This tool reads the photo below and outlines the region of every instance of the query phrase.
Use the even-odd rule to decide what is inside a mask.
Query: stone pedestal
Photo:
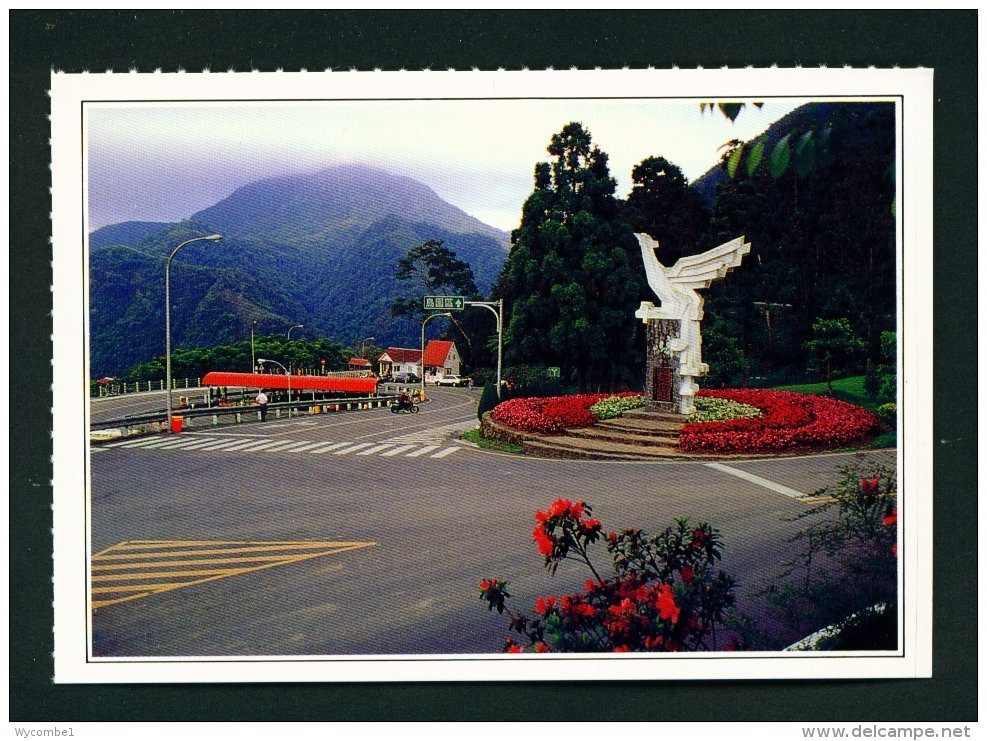
[[[647,354],[645,392],[646,402],[645,409],[651,412],[671,414],[681,413],[683,401],[680,392],[679,361],[679,353],[673,349],[674,341],[681,337],[681,321],[676,319],[651,318],[646,320],[647,332]],[[688,407],[693,401],[689,398]]]

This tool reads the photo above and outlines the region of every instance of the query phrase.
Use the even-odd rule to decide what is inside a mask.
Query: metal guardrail
[[[379,408],[387,406],[398,398],[398,396],[381,396],[338,399],[308,400],[272,403],[268,405],[268,414],[280,419],[282,410],[289,412],[307,410],[313,414],[316,407],[327,413],[366,408]],[[241,417],[253,415],[259,422],[260,412],[257,405],[197,407],[189,409],[173,409],[173,415],[189,419],[214,416],[213,425],[219,425],[219,417],[235,415],[237,423],[244,421]],[[132,428],[156,423],[165,424],[169,423],[166,410],[146,414],[134,415],[112,420],[91,421],[89,430],[100,430],[116,428]]]

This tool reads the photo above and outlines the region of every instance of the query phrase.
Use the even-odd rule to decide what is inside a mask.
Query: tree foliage
[[[708,227],[710,214],[701,195],[689,185],[680,168],[662,157],[651,157],[647,158],[633,168],[632,179],[635,184],[623,205],[622,216],[635,232],[645,233],[657,240],[660,246],[659,256],[664,265],[671,266],[682,256],[695,254],[699,244]]]
[[[326,338],[311,340],[295,337],[289,342],[284,334],[271,334],[255,337],[254,348],[254,357],[272,359],[292,368],[321,372],[324,358],[326,371],[346,370],[348,360],[356,354],[351,351],[345,351],[338,343]],[[208,347],[177,349],[172,352],[172,374],[174,378],[200,378],[210,371],[251,372],[251,344],[249,338],[239,342]],[[126,382],[157,382],[165,378],[165,357],[162,355],[133,367],[121,378]]]
[[[829,396],[833,395],[831,380],[833,373],[844,371],[860,357],[866,348],[865,343],[854,335],[852,327],[846,318],[838,319],[819,319],[813,326],[813,337],[803,345],[808,355],[807,369],[813,372],[820,372],[825,375]]]
[[[637,381],[642,352],[632,352],[636,329],[632,307],[641,294],[643,272],[632,230],[619,216],[614,182],[609,173],[607,155],[592,143],[590,134],[580,123],[570,123],[552,137],[548,150],[554,161],[538,163],[535,168],[535,188],[523,205],[521,226],[512,233],[512,249],[497,285],[497,293],[504,298],[509,319],[504,337],[510,362],[561,367],[564,379],[574,379],[581,391],[591,387],[614,386],[619,382]]]

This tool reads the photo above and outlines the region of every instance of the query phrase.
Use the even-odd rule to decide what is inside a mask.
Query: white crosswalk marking
[[[352,452],[365,448],[373,444],[371,443],[360,443],[334,452],[334,455],[345,455]]]
[[[245,446],[239,450],[252,452],[257,451],[279,445],[284,441],[265,441],[260,443],[254,443],[248,446]]]
[[[310,451],[308,452],[315,454],[319,454],[327,452],[338,449],[342,447],[347,446],[352,444],[352,442],[341,442],[339,443],[334,443],[323,446]]]
[[[393,446],[393,443],[385,443],[359,452],[358,451],[357,455],[362,456],[367,456],[384,450],[388,448]]]
[[[313,443],[308,443],[299,447],[295,447],[286,449],[287,453],[288,452],[296,453],[309,451],[313,448],[319,447],[325,443],[322,442],[317,442]]]
[[[418,430],[390,439],[365,442],[344,441],[340,442],[274,439],[269,436],[227,435],[209,432],[191,433],[181,436],[158,436],[136,440],[119,441],[92,449],[98,451],[114,448],[149,450],[166,450],[225,453],[299,453],[345,455],[395,457],[442,459],[463,450],[463,446],[457,443],[458,433],[476,427],[476,420],[470,419],[437,427]]]

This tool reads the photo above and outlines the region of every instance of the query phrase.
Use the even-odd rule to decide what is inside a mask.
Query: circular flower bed
[[[602,400],[641,396],[640,392],[629,392],[615,395],[607,394],[586,394],[552,397],[535,397],[511,399],[500,404],[493,410],[492,417],[495,421],[518,430],[550,434],[558,434],[568,428],[589,427],[601,419],[589,409]]]
[[[876,416],[860,407],[827,397],[761,389],[700,390],[699,396],[726,399],[755,407],[761,411],[761,417],[686,424],[680,438],[680,446],[686,451],[725,452],[760,452],[841,447],[857,442],[878,430],[879,421]]]

